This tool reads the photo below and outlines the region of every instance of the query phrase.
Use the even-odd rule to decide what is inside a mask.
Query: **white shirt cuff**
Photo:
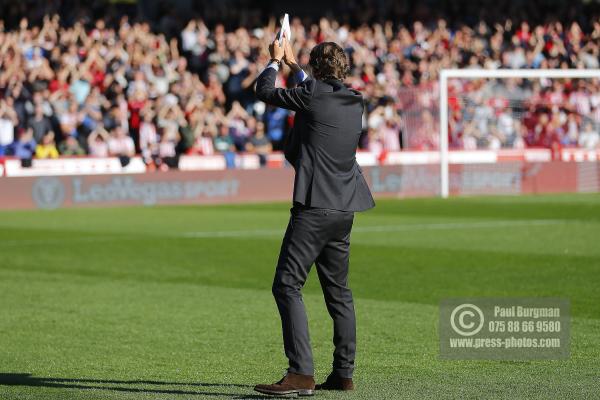
[[[296,79],[300,82],[301,82],[305,81],[308,77],[308,75],[301,69],[300,71],[296,73]],[[279,66],[276,62],[272,62],[268,64],[266,68],[272,68],[276,70],[277,71],[279,70]]]

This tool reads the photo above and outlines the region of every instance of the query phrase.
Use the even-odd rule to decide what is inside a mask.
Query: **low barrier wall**
[[[108,174],[24,177],[0,177],[0,209],[51,209],[65,207],[172,204],[206,204],[281,201],[291,200],[294,171],[290,168],[266,168],[251,170],[192,171],[176,171],[128,174]],[[597,192],[600,187],[600,162],[563,162],[559,161],[539,162],[514,161],[494,164],[450,164],[450,191],[452,195],[553,193],[560,192]],[[375,197],[435,196],[439,194],[440,179],[439,165],[427,164],[423,165],[394,165],[362,168]]]

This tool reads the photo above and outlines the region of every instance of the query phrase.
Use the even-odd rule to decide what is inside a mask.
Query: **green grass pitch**
[[[279,380],[285,368],[279,319],[270,288],[282,234],[289,216],[286,203],[254,205],[94,209],[0,212],[0,399],[226,399],[261,398],[252,392],[252,385]],[[600,398],[600,198],[598,194],[518,197],[486,197],[441,199],[380,200],[375,210],[357,215],[352,239],[351,276],[358,322],[357,390],[351,394],[317,393],[321,399],[467,399],[471,398],[536,399]],[[438,303],[442,298],[455,296],[562,296],[570,299],[573,314],[571,356],[567,361],[502,362],[498,361],[440,361],[437,336]],[[314,269],[304,290],[309,319],[318,382],[329,372],[332,350],[330,325]]]

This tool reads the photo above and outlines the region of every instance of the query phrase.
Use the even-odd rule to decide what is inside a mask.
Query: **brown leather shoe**
[[[347,391],[354,390],[353,382],[351,378],[342,378],[332,372],[327,378],[325,382],[316,386],[315,389],[318,390],[332,390]]]
[[[279,382],[269,385],[255,385],[254,390],[263,394],[278,396],[292,394],[297,394],[300,396],[311,396],[314,394],[315,384],[313,376],[309,375],[303,375],[289,372]]]

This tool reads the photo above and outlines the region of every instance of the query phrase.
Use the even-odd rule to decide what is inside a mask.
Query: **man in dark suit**
[[[290,218],[281,248],[272,289],[281,316],[285,353],[289,361],[288,372],[283,379],[273,385],[257,385],[254,389],[264,394],[278,395],[291,394],[312,395],[315,389],[353,390],[353,376],[356,340],[355,318],[352,294],[348,286],[348,274],[350,235],[355,211],[363,211],[374,207],[374,201],[355,157],[362,126],[363,100],[359,92],[346,87],[343,82],[349,70],[347,57],[340,46],[332,42],[321,43],[312,49],[309,63],[314,77],[308,77],[296,63],[290,44],[285,38],[281,45],[276,39],[269,48],[272,60],[257,80],[256,96],[265,103],[295,111],[294,127],[285,144],[285,157],[295,170],[293,201]],[[313,263],[315,263],[328,311],[334,323],[334,336],[333,370],[323,385],[315,385],[313,361],[306,316],[301,291]],[[288,89],[275,88],[275,81],[283,59],[301,83],[296,88]]]

